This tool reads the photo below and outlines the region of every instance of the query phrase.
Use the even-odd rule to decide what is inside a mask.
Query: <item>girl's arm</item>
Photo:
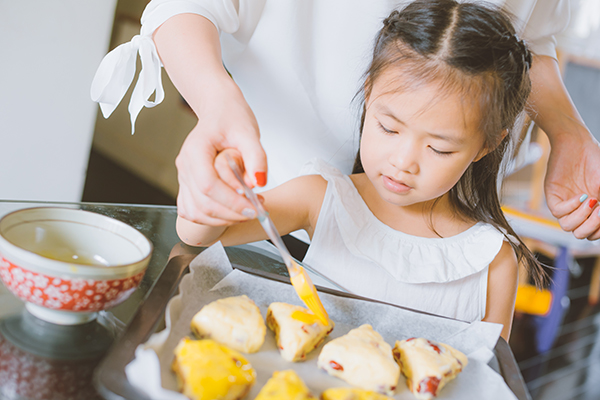
[[[511,246],[508,242],[504,242],[498,254],[489,266],[487,296],[485,321],[503,324],[501,336],[507,341],[509,340],[513,317],[517,289],[518,277],[518,264],[516,256]]]
[[[327,182],[320,175],[309,175],[296,178],[260,194],[264,199],[263,205],[269,214],[281,235],[287,234],[296,230],[305,229],[311,237],[314,231],[327,186]],[[195,223],[178,216],[177,221],[177,232],[181,240],[188,245],[197,246],[208,246],[220,240],[224,246],[237,245],[267,239],[267,235],[256,218],[248,221],[228,226],[212,226]]]

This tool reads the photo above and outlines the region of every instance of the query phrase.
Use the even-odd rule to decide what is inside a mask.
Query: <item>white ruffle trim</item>
[[[504,240],[504,235],[490,224],[479,223],[459,234],[446,238],[427,238],[414,236],[395,230],[378,220],[369,209],[348,176],[344,175],[337,169],[321,160],[310,161],[302,170],[303,174],[320,174],[332,186],[335,205],[335,216],[345,245],[355,256],[364,258],[376,263],[386,269],[396,280],[407,283],[438,283],[458,280],[483,270],[491,263],[498,253]]]

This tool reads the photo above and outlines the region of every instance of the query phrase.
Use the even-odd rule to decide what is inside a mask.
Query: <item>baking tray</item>
[[[122,334],[117,338],[96,370],[94,378],[94,384],[101,395],[109,400],[133,399],[149,400],[146,394],[139,391],[127,381],[125,368],[133,359],[137,346],[147,341],[163,320],[165,308],[170,298],[176,294],[180,280],[189,270],[189,264],[203,249],[193,248],[180,244],[175,246],[165,268],[151,291],[141,304],[131,321]],[[282,261],[272,254],[248,245],[229,247],[225,249],[233,267],[246,273],[290,284],[286,268]],[[501,336],[494,349],[494,357],[488,364],[501,375],[518,400],[532,400],[508,343]],[[392,304],[370,299],[327,287],[316,285],[318,290],[334,295],[359,299],[365,301],[381,303],[423,314],[425,313]]]

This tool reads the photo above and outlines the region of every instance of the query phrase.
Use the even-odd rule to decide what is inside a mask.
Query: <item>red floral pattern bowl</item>
[[[21,209],[0,218],[0,278],[15,295],[27,302],[26,307],[34,315],[47,321],[62,324],[77,324],[87,322],[94,318],[97,312],[114,306],[124,301],[138,286],[146,270],[152,251],[152,244],[142,233],[127,224],[103,215],[77,209],[50,207]]]

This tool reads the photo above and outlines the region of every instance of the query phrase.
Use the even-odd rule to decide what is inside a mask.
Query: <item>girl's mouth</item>
[[[383,178],[383,184],[386,189],[392,192],[402,194],[406,193],[412,189],[413,188],[401,182],[395,180],[389,177],[384,175]]]

